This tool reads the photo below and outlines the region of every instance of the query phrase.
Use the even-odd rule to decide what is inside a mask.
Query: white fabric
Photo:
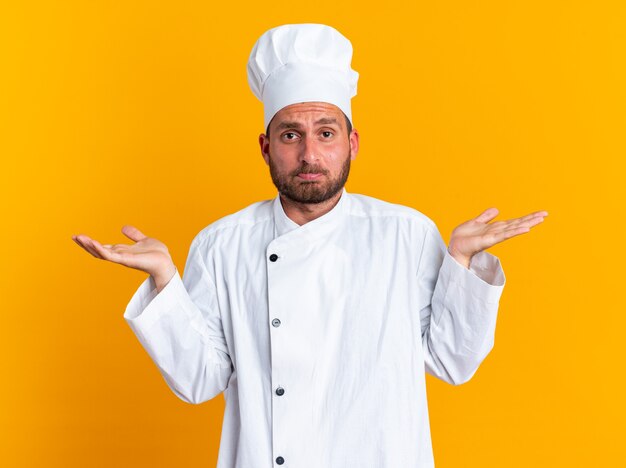
[[[359,74],[350,67],[353,50],[350,41],[335,29],[325,24],[308,24],[288,24],[273,28],[265,32],[254,45],[247,64],[248,83],[255,96],[264,103],[264,124],[266,128],[274,115],[282,108],[295,103],[319,101],[333,104],[340,108],[352,123],[350,100],[356,93]]]
[[[178,271],[158,295],[151,276],[143,282],[126,308],[125,319],[160,370],[169,388],[183,401],[199,404],[223,392],[226,403],[217,468],[269,468],[278,466],[296,468],[419,468],[434,467],[426,393],[425,371],[451,384],[460,384],[470,379],[493,346],[498,303],[506,280],[498,258],[484,251],[473,256],[469,270],[451,258],[434,222],[417,210],[344,191],[337,205],[326,214],[300,227],[286,216],[278,197],[254,204],[203,229],[192,241],[182,280]],[[283,456],[282,466],[275,461]]]

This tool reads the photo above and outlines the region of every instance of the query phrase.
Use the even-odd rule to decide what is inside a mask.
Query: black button
[[[276,462],[278,465],[282,465],[284,462],[284,458],[280,456],[276,458]]]
[[[285,392],[285,391],[282,387],[278,387],[276,390],[276,394],[280,396],[282,396]]]
[[[272,325],[275,327],[279,327],[281,323],[281,321],[277,318],[276,318],[272,320]]]
[[[278,259],[278,255],[274,254],[271,254],[269,258],[270,260],[270,261],[274,262]]]

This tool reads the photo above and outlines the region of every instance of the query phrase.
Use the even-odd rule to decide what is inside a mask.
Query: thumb
[[[122,229],[122,233],[134,241],[137,242],[147,238],[140,230],[133,226],[129,225],[125,225]]]
[[[482,212],[479,216],[475,218],[475,221],[482,223],[486,223],[495,218],[499,213],[498,209],[494,207],[491,207]]]

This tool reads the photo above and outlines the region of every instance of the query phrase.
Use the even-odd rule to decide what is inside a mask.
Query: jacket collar
[[[347,211],[350,195],[344,187],[340,198],[336,205],[327,213],[301,226],[289,218],[284,211],[280,198],[280,194],[277,195],[273,201],[273,208],[275,231],[275,239],[282,237],[290,238],[298,235],[302,235],[311,240],[318,238],[331,232],[337,225]]]

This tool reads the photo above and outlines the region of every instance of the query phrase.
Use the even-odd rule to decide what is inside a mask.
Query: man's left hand
[[[498,243],[510,238],[530,231],[532,227],[542,222],[548,211],[537,211],[522,217],[504,221],[499,221],[487,224],[500,213],[495,207],[486,210],[477,217],[465,222],[454,229],[451,235],[448,251],[456,261],[468,268],[471,260],[472,256]]]

